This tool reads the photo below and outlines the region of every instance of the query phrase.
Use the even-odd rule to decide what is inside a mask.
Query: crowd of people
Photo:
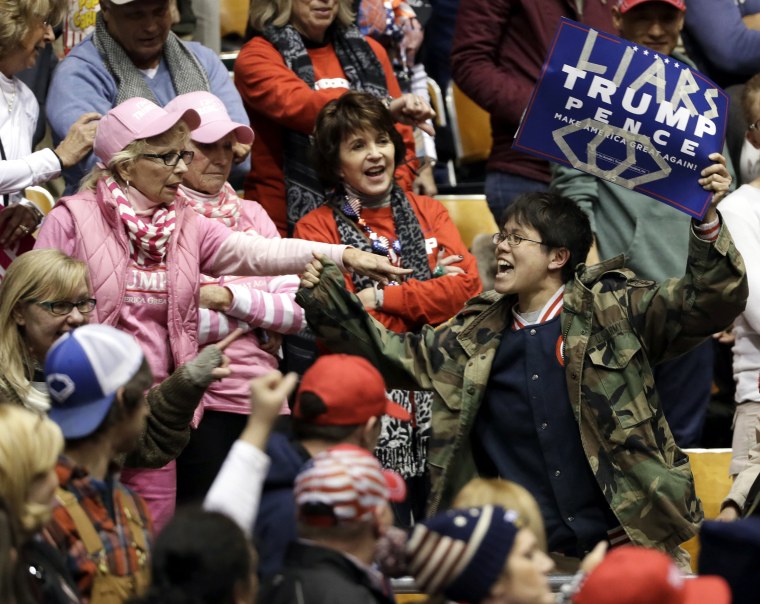
[[[173,0],[101,0],[90,31],[60,59],[41,104],[19,74],[37,66],[69,9],[68,0],[0,0],[0,381],[0,601],[9,604],[212,604],[364,602],[394,603],[394,579],[408,577],[433,602],[528,604],[738,603],[755,602],[760,516],[760,329],[754,310],[760,283],[753,260],[760,252],[760,215],[753,207],[760,178],[736,182],[729,145],[694,176],[711,201],[698,219],[590,174],[531,158],[510,147],[560,17],[569,17],[735,83],[747,145],[760,150],[760,74],[722,63],[712,49],[701,0],[467,0],[409,4],[401,0],[263,0],[250,3],[250,38],[229,73],[215,50],[172,33]],[[483,188],[499,229],[493,236],[493,289],[484,292],[477,262],[436,194],[433,112],[423,88],[426,71],[452,80],[491,115],[494,143]],[[730,473],[737,476],[716,520],[707,522],[684,447],[699,445],[712,385],[716,334],[732,340],[737,402]],[[51,209],[39,206],[25,189],[60,179],[67,189]],[[294,336],[317,343],[294,362],[285,344]],[[682,544],[700,534],[701,558],[692,561]],[[35,144],[39,123],[49,123],[52,141]],[[754,30],[760,18],[743,6],[744,27]],[[703,49],[693,60],[678,46],[685,27],[687,48]],[[451,26],[425,35],[424,23]]]

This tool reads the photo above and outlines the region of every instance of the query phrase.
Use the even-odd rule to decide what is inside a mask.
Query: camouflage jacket
[[[697,497],[688,458],[675,444],[654,387],[652,367],[660,361],[677,356],[728,325],[743,310],[748,292],[745,266],[725,226],[715,244],[702,241],[692,234],[686,276],[657,284],[637,279],[619,257],[591,267],[580,265],[574,279],[566,285],[561,319],[567,387],[587,459],[611,508],[634,543],[670,550],[695,534],[704,513]],[[419,334],[389,332],[368,316],[357,299],[343,288],[343,279],[336,266],[327,266],[317,288],[299,290],[296,300],[305,307],[308,323],[333,351],[364,355],[382,371],[389,387],[433,389],[437,395],[433,405],[432,435],[428,460],[432,487],[428,513],[448,506],[457,491],[477,473],[469,439],[488,382],[492,363],[504,331],[509,327],[515,298],[490,291],[470,300],[459,314],[436,328],[425,326]]]

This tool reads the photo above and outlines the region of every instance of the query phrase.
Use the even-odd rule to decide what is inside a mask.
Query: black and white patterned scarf
[[[288,227],[290,232],[298,220],[312,210],[322,205],[324,201],[324,190],[316,171],[312,168],[309,156],[310,143],[308,135],[285,128],[284,133],[283,149]],[[364,91],[384,99],[388,94],[385,74],[382,66],[367,42],[356,26],[344,27],[335,22],[326,32],[326,40],[332,44],[341,65],[352,90]],[[312,63],[302,37],[293,26],[274,27],[270,25],[264,29],[263,35],[281,54],[287,66],[311,88],[315,88],[315,77]]]
[[[159,104],[143,77],[123,48],[107,31],[102,13],[98,13],[96,20],[96,27],[93,37],[93,42],[106,67],[116,82],[117,96],[114,105],[115,106],[130,98],[138,97],[145,98]],[[175,91],[177,95],[198,91],[211,91],[206,72],[196,57],[173,32],[170,32],[164,45],[163,52]]]
[[[397,237],[401,246],[401,257],[403,266],[414,270],[410,277],[424,282],[432,278],[424,237],[418,220],[406,196],[399,186],[394,184],[390,193],[390,205]],[[342,243],[367,252],[372,252],[370,240],[357,224],[343,212],[343,204],[346,198],[345,192],[342,188],[330,194],[328,202],[332,209]],[[352,279],[357,292],[374,285],[371,278],[352,273]]]
[[[382,419],[380,436],[374,453],[384,468],[392,469],[407,479],[424,475],[426,471],[427,454],[431,432],[432,404],[434,395],[432,391],[413,391],[394,389],[387,391],[388,396],[395,402],[405,408],[412,416],[412,422],[404,422],[386,415]]]
[[[429,391],[413,391],[394,389],[388,391],[389,397],[407,410],[413,417],[413,422],[404,422],[388,416],[383,417],[380,437],[375,452],[383,467],[393,469],[406,478],[424,475],[426,468],[427,450],[430,434],[433,393]],[[390,192],[390,205],[397,238],[400,242],[402,265],[413,270],[410,278],[425,281],[433,278],[428,259],[424,237],[418,220],[406,196],[399,186],[394,184]],[[341,210],[347,195],[342,188],[331,193],[328,202],[333,211],[341,241],[358,249],[371,252],[370,240],[358,225]],[[372,286],[372,280],[353,273],[352,280],[356,291]]]

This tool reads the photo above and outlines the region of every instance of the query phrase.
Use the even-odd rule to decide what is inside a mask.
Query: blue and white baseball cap
[[[53,344],[46,357],[45,370],[47,388],[51,398],[49,416],[61,429],[66,439],[82,438],[93,433],[102,422],[110,409],[118,389],[123,386],[138,372],[145,355],[134,337],[113,327],[97,324],[83,325],[65,334]]]

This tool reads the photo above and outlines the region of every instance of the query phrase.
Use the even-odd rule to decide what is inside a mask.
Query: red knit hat
[[[366,359],[354,355],[338,354],[321,356],[303,375],[296,398],[293,413],[294,417],[318,425],[358,425],[363,424],[372,417],[385,415],[405,421],[411,421],[410,413],[387,397],[383,377]],[[320,414],[304,413],[302,400],[305,393],[315,394],[326,405]]]
[[[571,600],[575,604],[731,604],[731,589],[723,578],[716,576],[703,576],[692,578],[685,578],[668,556],[656,550],[627,545],[613,549],[595,569],[591,572],[579,591]]]

